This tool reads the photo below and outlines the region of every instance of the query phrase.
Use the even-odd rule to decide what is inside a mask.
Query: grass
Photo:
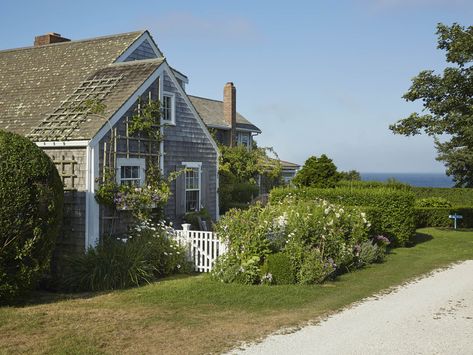
[[[23,307],[0,307],[0,353],[65,354],[136,353],[215,353],[227,350],[245,340],[255,340],[282,327],[302,325],[306,322],[331,313],[373,294],[454,262],[473,258],[473,232],[432,229],[419,230],[414,247],[395,249],[383,264],[376,265],[339,277],[336,281],[317,286],[257,286],[231,285],[214,282],[204,275],[175,277],[143,287],[128,290],[97,294],[71,295],[37,294]]]

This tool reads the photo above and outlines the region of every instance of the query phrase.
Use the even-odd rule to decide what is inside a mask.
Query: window
[[[145,176],[145,160],[136,158],[117,158],[117,183],[121,185],[137,186],[141,186],[144,184]]]
[[[171,122],[174,123],[175,115],[175,95],[172,93],[164,93],[163,96],[162,111],[163,115],[162,117],[163,121]]]
[[[186,212],[200,211],[201,189],[201,163],[183,163],[186,167],[185,178],[185,202]]]
[[[238,131],[237,136],[238,145],[242,145],[248,148],[250,148],[250,134],[245,132],[239,132]]]

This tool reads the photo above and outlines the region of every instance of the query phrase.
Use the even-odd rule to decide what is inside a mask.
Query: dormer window
[[[163,122],[175,124],[175,94],[173,93],[169,93],[165,92],[164,94],[163,92],[162,113],[162,118]]]

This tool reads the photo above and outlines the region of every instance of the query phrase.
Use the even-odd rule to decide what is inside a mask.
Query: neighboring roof
[[[283,170],[291,170],[300,168],[300,165],[293,163],[281,160],[280,161],[280,162],[282,166]]]
[[[221,101],[188,95],[189,98],[199,114],[202,119],[207,126],[211,128],[226,129],[231,129],[230,125],[225,121],[223,111],[223,102]],[[252,132],[261,133],[260,129],[249,121],[247,119],[237,112],[236,123],[237,121],[237,129],[243,130],[247,130]]]
[[[146,31],[134,32],[85,40],[65,42],[35,47],[31,47],[0,51],[0,128],[24,135],[30,135],[35,140],[55,140],[62,137],[58,130],[46,128],[51,124],[63,130],[63,140],[91,139],[103,124],[104,118],[90,116],[85,119],[78,119],[66,114],[61,116],[59,113],[74,109],[72,101],[87,92],[93,96],[102,97],[107,108],[107,114],[114,112],[162,62],[162,59],[112,64],[116,59],[137,39]],[[100,90],[108,92],[103,96]]]

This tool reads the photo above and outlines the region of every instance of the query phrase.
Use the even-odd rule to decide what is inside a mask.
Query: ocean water
[[[454,184],[451,178],[442,173],[361,173],[361,179],[364,181],[385,181],[391,178],[393,178],[401,182],[409,184],[413,186],[426,187],[453,187]]]

